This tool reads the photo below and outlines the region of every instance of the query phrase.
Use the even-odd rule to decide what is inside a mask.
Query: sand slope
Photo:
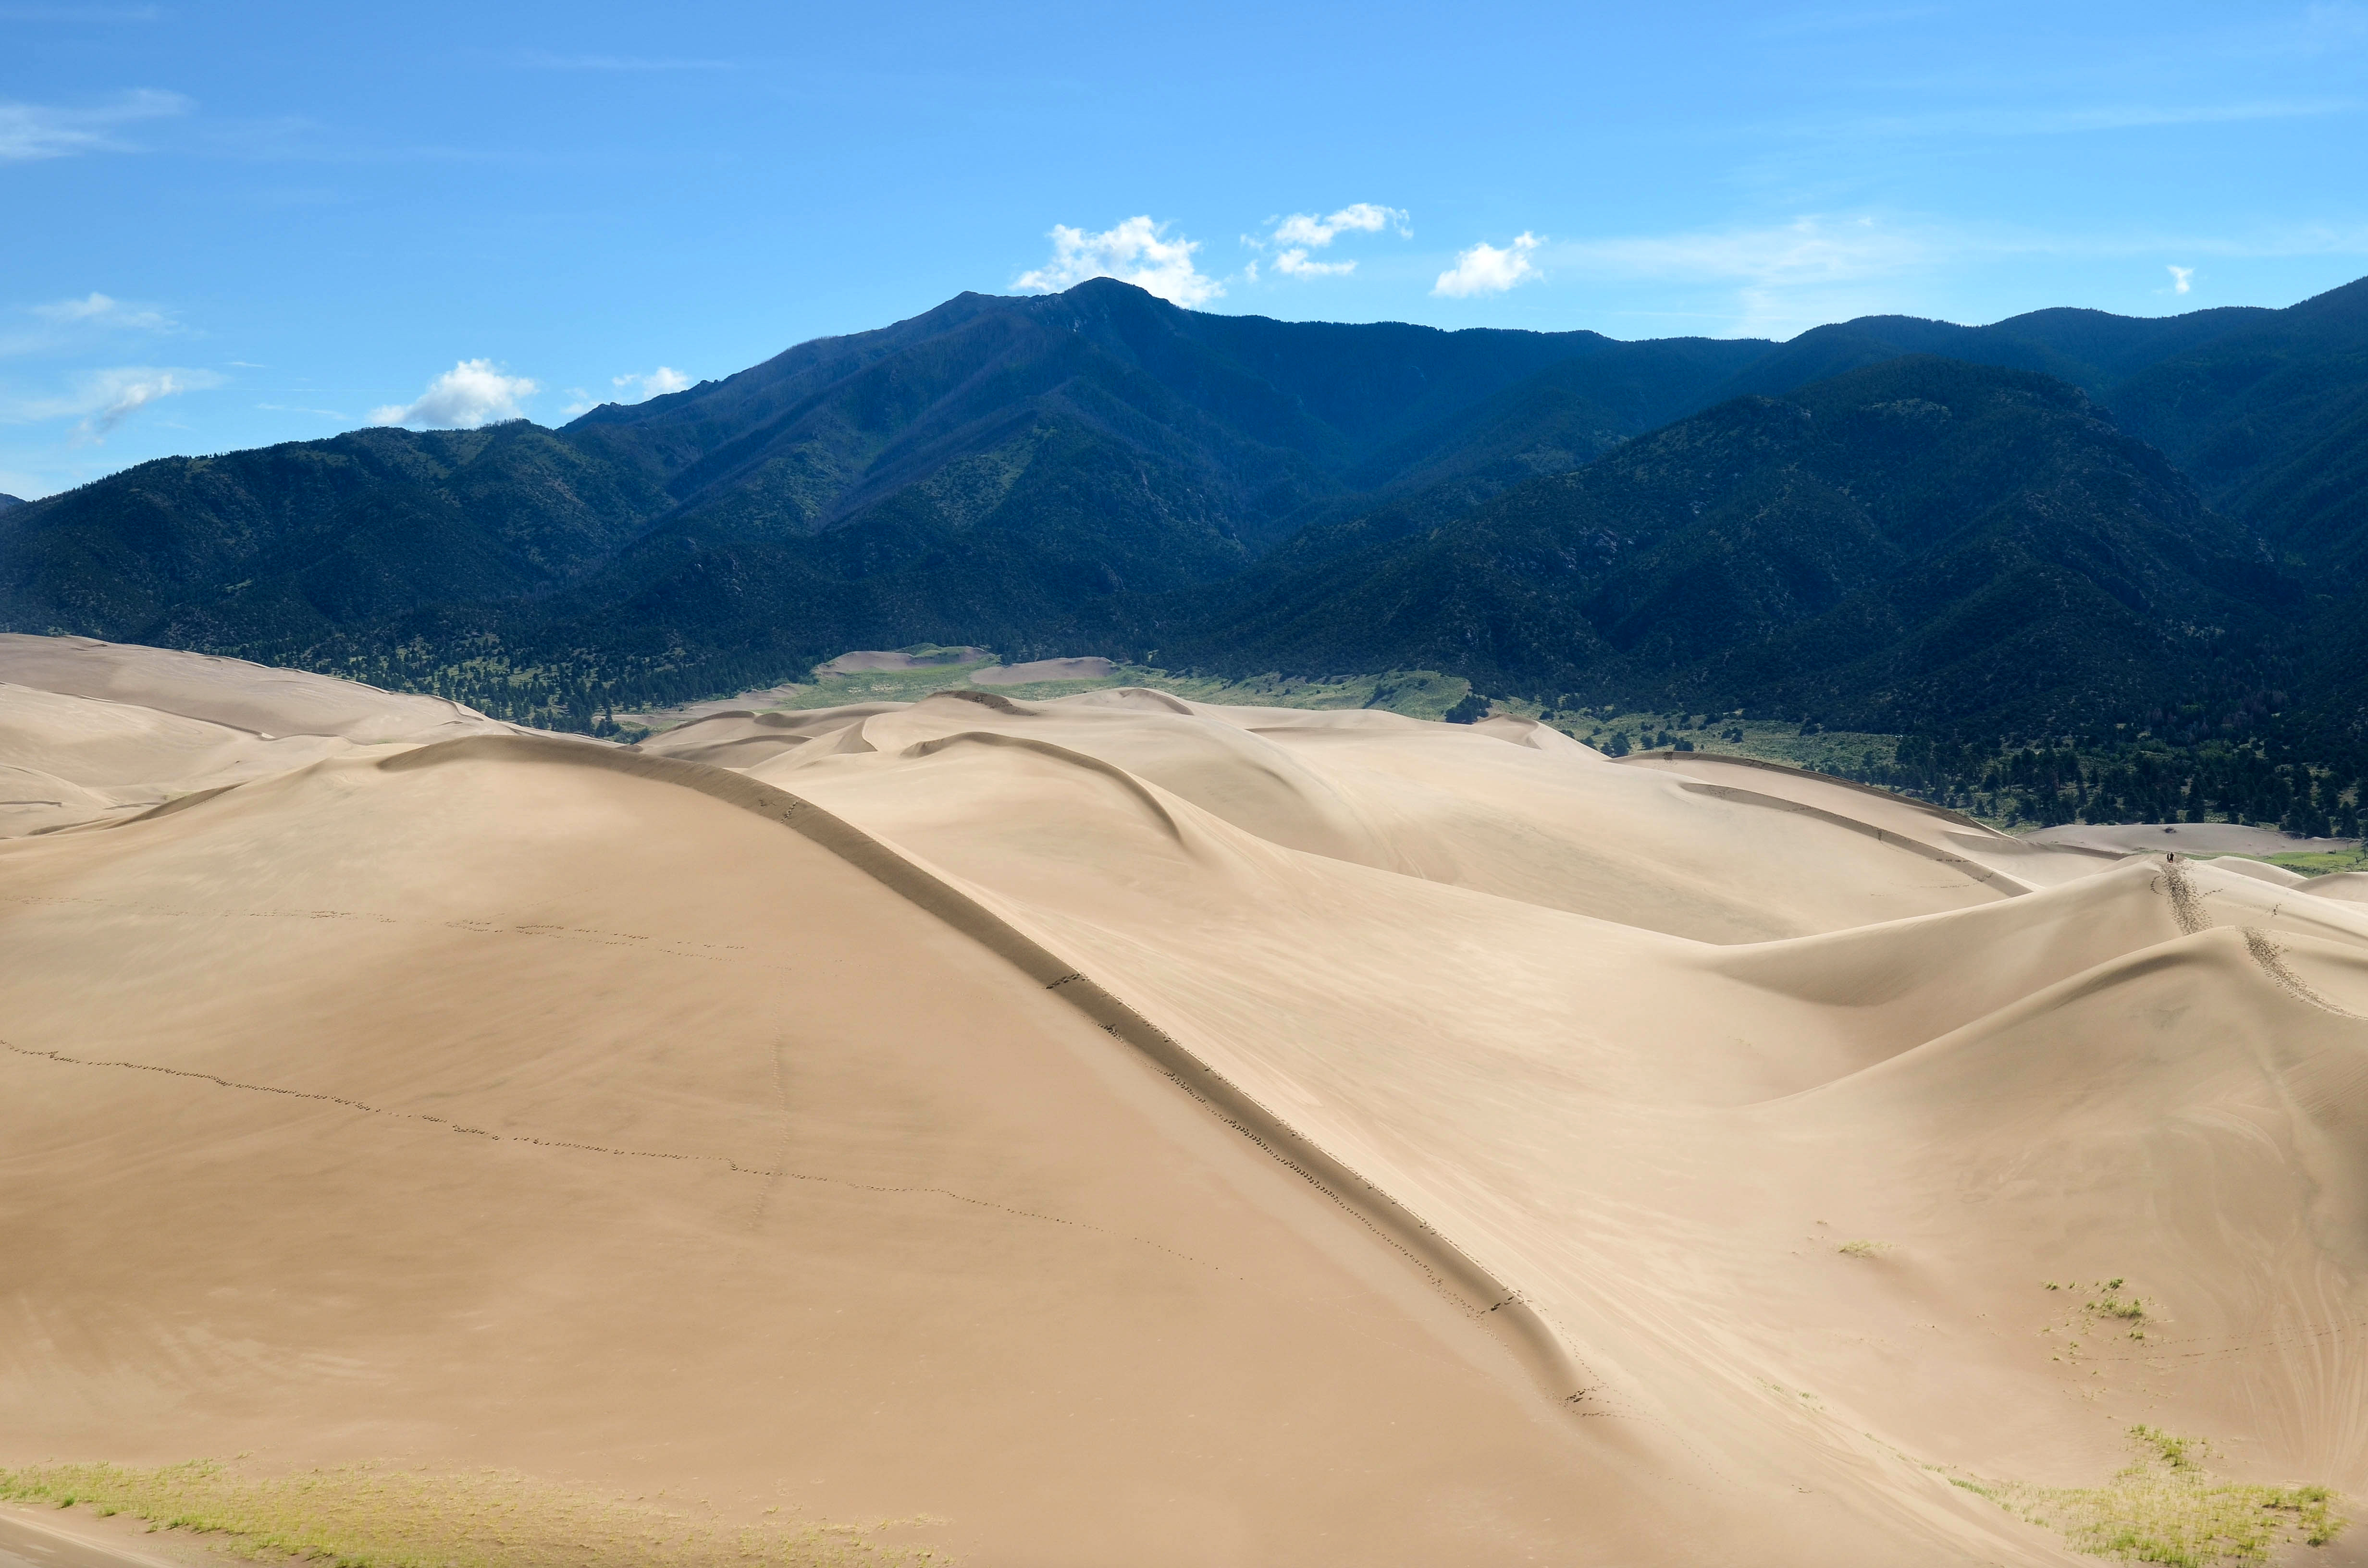
[[[153,1460],[249,1449],[306,1460],[396,1453],[632,1484],[653,1476],[849,1517],[936,1514],[951,1543],[1033,1562],[1260,1561],[1252,1542],[1429,1561],[1551,1530],[1574,1447],[1512,1355],[1386,1246],[1030,977],[796,832],[694,791],[548,757],[473,755],[395,772],[363,761],[322,764],[150,824],[13,846],[7,862],[5,1244],[14,1286],[0,1364],[11,1447]]]
[[[441,699],[388,692],[325,676],[191,653],[75,639],[0,633],[0,838],[149,809],[171,799],[287,770],[321,757],[416,744],[469,733],[507,733],[510,727]]]
[[[27,1261],[0,1301],[0,1452],[161,1460],[251,1447],[295,1463],[384,1454],[801,1503],[834,1517],[916,1514],[977,1562],[2072,1562],[2061,1540],[1948,1483],[1948,1474],[2077,1486],[2110,1476],[2137,1420],[2212,1439],[2226,1473],[2368,1491],[2368,908],[2200,862],[2030,847],[1915,804],[1793,772],[1681,757],[1617,763],[1519,721],[1459,729],[1380,714],[1209,708],[1141,690],[1030,705],[987,693],[808,714],[711,716],[637,749],[496,735],[314,761],[145,820],[0,845],[0,1255]],[[2149,1302],[2143,1340],[2079,1305],[2108,1277]]]

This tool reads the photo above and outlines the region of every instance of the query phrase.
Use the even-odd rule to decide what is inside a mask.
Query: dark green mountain
[[[1495,689],[1645,699],[1693,711],[1752,708],[1895,733],[1938,714],[1956,723],[2040,733],[2088,726],[2201,677],[2232,646],[2248,646],[2298,595],[2279,579],[2261,543],[2213,512],[2157,451],[2123,434],[2075,387],[2032,373],[1916,356],[1850,372],[1779,398],[1737,398],[1624,446],[1585,469],[1519,485],[1447,525],[1271,576],[1210,614],[1183,600],[1157,620],[1163,654],[1225,669],[1350,670],[1412,665],[1459,669]]]
[[[963,297],[885,330],[805,344],[738,375],[547,431],[521,422],[475,433],[375,431],[209,459],[162,460],[0,515],[0,625],[205,648],[440,689],[511,716],[581,727],[606,704],[695,697],[790,676],[846,647],[979,642],[1014,656],[1101,652],[1247,673],[1434,665],[1498,690],[1785,711],[1907,732],[2015,733],[2115,722],[2169,724],[2195,744],[2306,717],[2317,745],[2347,733],[2348,626],[2364,621],[2368,408],[2361,404],[2363,282],[2285,311],[2221,310],[2153,321],[2047,310],[1981,328],[1883,316],[1817,329],[1786,344],[1287,323],[1190,312],[1100,279],[1047,299]]]
[[[2368,278],[2279,312],[2260,312],[2226,334],[2143,368],[2112,391],[2108,400],[2125,426],[2163,449],[2214,504],[2312,568],[2357,581],[2364,564],[2357,479],[2368,471]]]
[[[936,635],[1017,645],[1068,629],[1093,600],[1212,582],[1241,572],[1312,515],[1356,510],[1398,490],[1451,483],[1467,503],[1537,472],[1565,470],[1660,421],[1766,346],[1699,340],[1625,345],[1594,335],[1292,324],[1183,312],[1128,285],[1100,279],[1048,299],[962,298],[880,332],[810,343],[735,376],[631,407],[603,406],[559,433],[519,424],[477,434],[371,432],[221,458],[154,462],[12,513],[0,531],[0,623],[338,665],[375,647],[499,646],[507,664],[644,665],[782,672],[848,645]]]
[[[1985,326],[1969,326],[1910,317],[1868,317],[1813,329],[1770,351],[1707,395],[1706,403],[1745,394],[1779,395],[1801,385],[1907,355],[1924,354],[2052,375],[2106,401],[2127,377],[2278,312],[2232,306],[2164,318],[2131,318],[2089,310],[2051,308]]]
[[[2160,448],[2214,507],[2245,523],[2303,568],[2358,584],[2368,570],[2368,523],[2359,508],[2368,473],[2368,278],[2280,311],[2228,307],[2149,320],[2071,309],[2044,310],[1978,328],[1903,317],[1871,317],[1813,330],[1767,353],[1706,395],[1711,402],[1746,393],[1776,394],[1845,371],[1917,352],[2044,373],[2080,387],[2107,407],[2123,429]]]
[[[603,406],[568,428],[570,437],[663,483],[684,521],[720,536],[796,537],[860,522],[874,506],[952,466],[973,476],[947,489],[939,505],[960,522],[992,504],[1053,434],[1156,465],[1156,493],[1194,496],[1186,511],[1207,521],[1238,564],[1288,536],[1304,509],[1486,463],[1502,454],[1472,447],[1463,421],[1510,389],[1548,367],[1586,366],[1558,381],[1587,406],[1533,416],[1564,443],[1565,466],[1671,416],[1691,395],[1761,351],[1763,345],[1696,340],[1623,345],[1591,333],[1450,332],[1393,324],[1350,326],[1197,314],[1113,280],[1097,279],[1053,298],[1005,299],[966,294],[923,316],[875,333],[808,344],[725,381],[631,407]]]
[[[7,511],[0,524],[0,623],[17,631],[64,631],[167,645],[286,654],[349,636],[425,605],[512,600],[550,590],[612,555],[664,502],[652,485],[555,434],[520,421],[473,432],[369,431],[213,457],[156,460],[56,497]]]

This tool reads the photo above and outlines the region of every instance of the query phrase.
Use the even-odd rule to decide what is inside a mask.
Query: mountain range
[[[846,648],[973,642],[1019,657],[1092,653],[1226,673],[1440,668],[1497,694],[1716,711],[1743,709],[1896,733],[2022,738],[2182,726],[2184,743],[2283,719],[2333,767],[2368,772],[2351,718],[2368,551],[2368,279],[2282,310],[2220,309],[2152,320],[2057,308],[1981,326],[1869,316],[1782,342],[1297,323],[1189,312],[1114,279],[1038,298],[964,295],[893,327],[805,344],[735,375],[547,429],[521,421],[472,431],[374,430],[219,456],[161,460],[0,514],[0,627],[204,649],[438,689],[534,722],[585,728],[606,705],[703,696],[786,676]]]

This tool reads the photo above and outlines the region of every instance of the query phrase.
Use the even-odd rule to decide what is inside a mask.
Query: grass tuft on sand
[[[2267,1563],[2273,1550],[2287,1543],[2323,1546],[2343,1527],[2328,1487],[2285,1486],[2218,1481],[2203,1466],[2211,1449],[2204,1441],[2139,1425],[2129,1429],[2137,1458],[2103,1487],[2065,1489],[1950,1476],[1952,1483],[1998,1503],[2032,1523],[2056,1528],[2077,1551],[2129,1562],[2161,1564],[2173,1568],[2246,1568]]]
[[[596,1499],[501,1472],[454,1473],[363,1464],[278,1476],[252,1476],[203,1460],[154,1470],[102,1464],[50,1464],[0,1471],[0,1500],[131,1515],[159,1529],[215,1536],[234,1554],[251,1559],[295,1556],[350,1568],[900,1568],[946,1560],[928,1551],[877,1545],[854,1527],[772,1523],[744,1528],[690,1519],[643,1503]]]

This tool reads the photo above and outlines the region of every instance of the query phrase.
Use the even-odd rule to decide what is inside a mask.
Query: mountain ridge
[[[1855,728],[1898,730],[1897,708],[1955,672],[1964,693],[2008,687],[2017,643],[1969,630],[1966,616],[2012,623],[2009,601],[2055,602],[2059,610],[2035,637],[2050,649],[2090,648],[2038,701],[1957,699],[1954,717],[2055,730],[2140,699],[2144,682],[2101,676],[2119,660],[2105,648],[2146,648],[2157,665],[2183,662],[2147,625],[2165,617],[2255,633],[2285,593],[2260,542],[2211,511],[2157,451],[2116,429],[2078,388],[2032,373],[1913,356],[1816,382],[1787,398],[1738,397],[1634,441],[1584,469],[1517,486],[1444,528],[1325,560],[1265,586],[1249,609],[1170,636],[1162,648],[1217,667],[1366,668],[1382,648],[1414,665],[1455,664],[1493,687],[1576,692],[1589,703],[1625,694],[1711,712],[1741,707],[1816,711]],[[1920,630],[1942,638],[1950,622],[1973,642],[1948,657],[1912,646]]]
[[[477,432],[371,431],[206,459],[166,459],[6,513],[0,523],[0,625],[235,653],[483,699],[508,716],[580,729],[621,691],[641,705],[787,678],[847,647],[978,643],[1023,657],[1076,653],[1387,667],[1433,666],[1496,690],[1851,713],[1903,727],[2044,726],[2178,704],[2198,681],[2252,711],[2281,684],[2330,691],[2342,671],[2311,673],[2278,647],[2298,619],[2336,615],[2368,544],[2357,501],[2368,469],[2368,279],[2279,312],[2231,307],[2154,319],[2048,309],[1977,328],[1906,317],[1861,317],[1776,343],[1279,321],[1189,312],[1114,279],[1045,297],[962,295],[886,328],[799,345],[740,373],[631,405],[604,404],[556,431],[519,421]],[[1916,375],[2021,392],[2088,456],[2031,492],[2007,483],[2008,424],[1991,426],[1994,504],[2060,508],[2073,534],[2008,528],[1951,570],[2021,586],[1981,595],[1884,576],[1918,559],[1854,489],[1912,491],[1917,418],[1856,449],[1863,472],[1738,460],[1727,490],[1694,498],[1725,520],[1705,534],[1634,483],[1600,531],[1636,548],[1575,597],[1580,549],[1567,524],[1514,524],[1520,507],[1602,484],[1715,410],[1807,409],[1830,386],[1938,352]],[[1975,623],[2012,621],[2016,595],[2055,618],[2035,645],[1991,637],[1978,680],[1935,650]],[[2202,640],[2166,642],[2123,566],[2162,586]],[[2191,515],[2210,516],[2209,585],[2163,554]],[[2205,462],[2207,485],[2146,465],[2250,442],[2248,462]],[[2038,684],[2010,675],[2015,657],[2065,666]],[[1906,384],[1887,403],[1952,404]],[[1395,572],[1396,600],[1360,603]],[[1761,642],[1710,635],[1722,618]],[[2077,535],[2088,557],[2050,557]]]

